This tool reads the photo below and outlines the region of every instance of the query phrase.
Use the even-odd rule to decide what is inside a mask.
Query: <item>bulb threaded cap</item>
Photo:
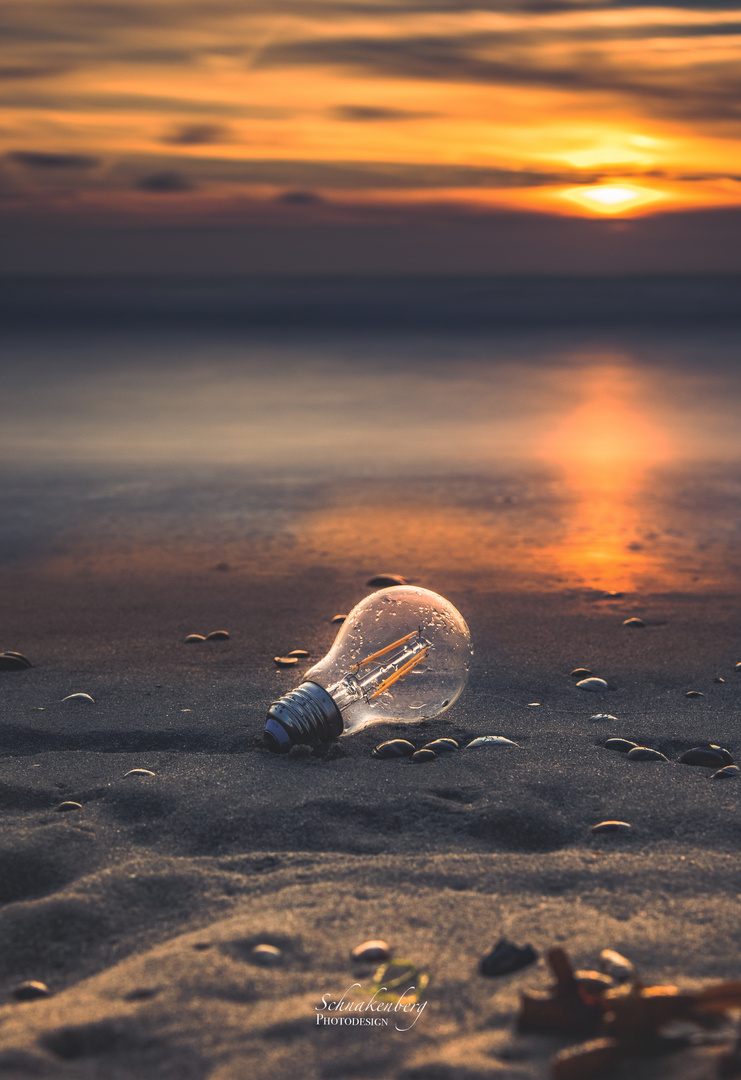
[[[315,745],[339,736],[344,727],[342,716],[333,699],[321,686],[312,682],[304,682],[277,701],[272,703],[268,711],[264,736],[268,748],[274,753],[285,753],[295,744]]]

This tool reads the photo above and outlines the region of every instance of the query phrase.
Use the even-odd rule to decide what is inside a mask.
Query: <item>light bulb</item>
[[[369,725],[385,721],[418,721],[440,715],[456,701],[466,684],[472,653],[469,630],[464,620],[452,604],[434,592],[412,586],[396,586],[372,593],[350,611],[329,653],[307,672],[303,683],[270,706],[265,731],[266,744],[273,752],[284,752],[297,743],[314,744],[358,731]]]

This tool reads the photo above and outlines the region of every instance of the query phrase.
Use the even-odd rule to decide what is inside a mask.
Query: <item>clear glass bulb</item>
[[[371,594],[349,613],[329,653],[306,673],[305,682],[271,705],[265,730],[266,743],[274,752],[286,752],[294,743],[315,743],[360,730],[371,724],[392,720],[413,722],[437,716],[451,706],[460,695],[466,683],[472,655],[469,629],[461,615],[448,601],[434,592],[412,586],[395,586]]]

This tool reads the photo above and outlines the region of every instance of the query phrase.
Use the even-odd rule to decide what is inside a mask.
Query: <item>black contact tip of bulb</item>
[[[343,720],[340,712],[331,696],[318,683],[306,682],[272,703],[268,711],[264,735],[267,748],[276,753],[286,753],[293,745],[301,744],[315,745],[339,736],[343,729]]]

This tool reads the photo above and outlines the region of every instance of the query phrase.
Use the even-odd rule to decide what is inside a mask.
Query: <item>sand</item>
[[[601,949],[613,947],[631,958],[644,981],[693,986],[738,976],[741,935],[741,780],[710,781],[710,770],[676,764],[680,752],[700,743],[720,743],[739,759],[739,596],[729,589],[627,593],[617,598],[570,584],[522,588],[479,575],[463,559],[390,561],[392,547],[358,559],[323,556],[280,534],[218,546],[210,534],[128,535],[115,513],[108,528],[86,533],[82,518],[60,538],[14,549],[0,571],[3,601],[2,648],[25,652],[34,668],[0,674],[0,802],[3,818],[0,860],[0,1074],[103,1080],[388,1077],[397,1080],[545,1079],[550,1055],[575,1040],[515,1031],[519,991],[549,984],[543,951],[560,944],[580,967],[594,967]],[[275,757],[263,748],[261,734],[267,704],[298,681],[311,661],[278,671],[272,658],[299,647],[321,657],[336,633],[329,620],[367,595],[365,581],[379,570],[407,574],[455,602],[471,626],[476,660],[465,694],[445,716],[416,726],[388,724],[345,738],[309,757]],[[429,978],[418,1019],[409,1030],[320,1026],[316,1007],[370,981],[372,969],[353,969],[349,952],[364,939],[381,937]],[[372,747],[389,737],[469,739],[482,734],[505,735],[520,746],[454,753],[424,765],[372,759]],[[614,1078],[711,1080],[718,1047],[695,1047],[666,1058],[632,1060],[615,1071]],[[540,951],[538,965],[499,980],[478,975],[478,960],[503,935]],[[603,747],[611,735],[661,749],[671,764],[633,763]],[[610,684],[603,695],[580,692],[569,672],[584,665]],[[20,1004],[11,988],[30,978],[48,984],[50,997]],[[590,827],[607,818],[630,822],[629,835],[594,837]],[[280,964],[262,968],[250,950],[259,942],[280,947]],[[186,646],[185,636],[228,628],[230,641]],[[74,692],[89,693],[96,704],[62,704]],[[622,621],[637,614],[648,623],[642,630],[625,629]],[[77,800],[83,809],[59,814],[61,800]],[[132,768],[152,770],[156,776],[124,776]],[[594,713],[611,713],[615,721],[591,721]]]

